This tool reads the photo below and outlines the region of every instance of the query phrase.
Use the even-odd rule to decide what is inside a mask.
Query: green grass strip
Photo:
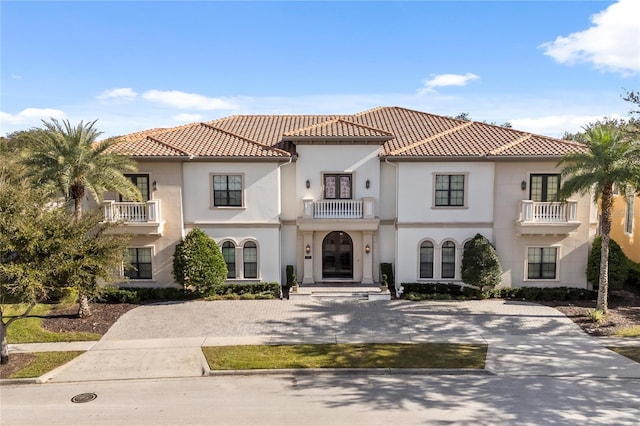
[[[52,312],[52,305],[38,304],[31,311],[27,317],[19,319],[11,323],[7,329],[7,339],[8,343],[31,343],[54,342],[87,341],[99,340],[101,336],[100,334],[85,332],[53,332],[42,328],[43,317]],[[26,306],[7,304],[2,307],[5,318],[22,314]]]
[[[640,337],[640,325],[636,325],[638,326],[634,326],[622,329],[616,333],[616,336],[621,337]]]
[[[640,363],[640,345],[635,347],[607,347],[611,350],[632,360],[636,362]]]
[[[405,344],[372,344],[315,344],[293,345],[251,345],[206,347],[202,348],[211,370],[291,369],[318,368],[423,368],[446,369],[484,369],[488,345],[433,343]]]
[[[36,358],[27,366],[17,371],[10,376],[10,378],[31,378],[38,377],[68,362],[83,353],[83,351],[65,351],[63,352],[43,352],[35,353]]]

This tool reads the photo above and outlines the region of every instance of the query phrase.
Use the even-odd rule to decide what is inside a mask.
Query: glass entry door
[[[324,238],[322,248],[322,256],[323,278],[353,279],[353,243],[350,237],[347,233],[339,231],[333,231]]]

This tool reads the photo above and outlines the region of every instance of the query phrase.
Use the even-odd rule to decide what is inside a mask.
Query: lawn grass
[[[7,339],[8,343],[31,343],[54,342],[87,341],[99,340],[102,336],[96,333],[60,332],[54,332],[46,330],[42,328],[42,317],[50,313],[53,309],[55,305],[37,304],[31,311],[27,317],[19,319],[11,323],[7,329]],[[27,305],[15,304],[7,304],[2,306],[5,319],[18,315],[23,313]]]
[[[621,337],[640,337],[640,325],[635,326],[622,329],[616,333],[616,336]]]
[[[634,361],[640,363],[640,346],[633,347],[609,347],[609,349]]]
[[[286,369],[323,368],[419,368],[460,369],[483,369],[485,364],[487,345],[432,343],[422,343],[420,344],[315,344],[293,345],[254,345],[232,346],[202,347],[203,352],[211,369],[216,370]]]
[[[12,374],[9,378],[29,378],[38,377],[68,362],[83,353],[83,351],[66,351],[62,352],[43,352],[35,353],[36,358],[28,365]]]

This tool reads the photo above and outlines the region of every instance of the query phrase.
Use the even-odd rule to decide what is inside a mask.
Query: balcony
[[[118,202],[111,200],[104,201],[104,221],[122,223],[128,233],[142,235],[161,235],[163,222],[161,221],[160,208],[160,200],[150,200],[146,202]]]
[[[567,234],[575,230],[581,223],[577,220],[577,201],[573,200],[569,200],[565,202],[536,202],[529,200],[521,200],[520,207],[519,220],[516,221],[516,227],[518,235],[556,235]]]
[[[375,211],[374,198],[370,197],[366,197],[359,200],[316,200],[312,198],[303,198],[303,213],[302,217],[298,218],[298,225],[301,230],[333,230],[337,229],[346,230],[373,230],[378,228],[379,220],[375,218]]]

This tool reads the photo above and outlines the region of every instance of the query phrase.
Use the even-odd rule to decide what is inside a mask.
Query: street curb
[[[17,378],[15,379],[0,379],[0,386],[21,385],[35,384],[39,384],[38,378]]]
[[[239,376],[282,375],[303,375],[307,376],[328,374],[337,375],[353,375],[355,374],[364,375],[463,375],[495,376],[495,373],[482,369],[467,369],[405,368],[304,368],[300,369],[266,369],[244,370],[210,370],[208,375],[212,377],[217,376]]]

